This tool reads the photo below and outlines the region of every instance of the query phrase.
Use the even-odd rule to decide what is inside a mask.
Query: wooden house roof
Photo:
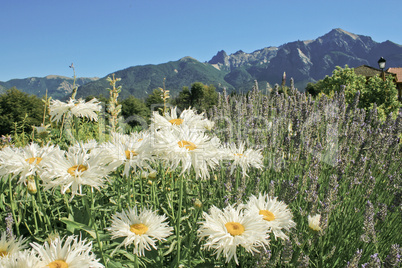
[[[363,75],[367,77],[371,77],[377,75],[381,75],[382,71],[379,69],[366,65],[361,65],[361,66],[354,68],[354,70],[355,74],[359,75]],[[395,75],[394,73],[387,71],[385,71],[385,74],[388,75]],[[401,78],[402,80],[402,77]]]
[[[396,75],[396,82],[398,83],[402,83],[402,67],[397,67],[393,68],[389,68],[388,67],[387,72],[392,73]]]

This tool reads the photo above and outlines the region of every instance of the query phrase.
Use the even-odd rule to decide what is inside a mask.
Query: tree
[[[181,92],[179,92],[179,95],[174,99],[172,104],[175,105],[182,110],[189,108],[191,105],[191,93],[188,87],[186,86],[184,87],[183,87]]]
[[[134,127],[135,126],[141,125],[149,119],[150,115],[150,111],[148,107],[146,106],[144,102],[138,99],[133,96],[131,96],[119,102],[122,106],[122,111],[121,113],[122,115],[130,126]]]
[[[218,93],[216,92],[216,88],[212,85],[207,86],[200,82],[197,82],[192,84],[191,89],[191,105],[196,108],[196,109],[201,111],[203,110],[207,110],[212,107],[212,106],[217,104],[218,97]]]
[[[203,98],[204,96],[204,89],[205,85],[204,84],[200,82],[196,82],[191,85],[191,104],[192,106],[197,108],[198,109],[201,107]]]
[[[349,68],[346,64],[345,68],[337,67],[333,72],[332,76],[327,76],[322,80],[318,81],[315,85],[309,84],[306,89],[309,93],[316,94],[323,93],[331,97],[334,93],[344,89],[345,98],[347,103],[350,104],[354,101],[355,96],[358,91],[360,92],[360,97],[358,107],[369,111],[373,106],[375,102],[376,104],[380,115],[385,116],[392,112],[397,112],[401,105],[398,100],[397,89],[392,76],[387,77],[386,82],[378,76],[373,76],[368,79],[365,76],[356,74],[353,68]]]
[[[85,101],[87,102],[93,99],[94,98],[95,98],[100,102],[104,104],[107,104],[109,101],[109,99],[102,94],[98,95],[100,96],[88,95],[89,96],[85,97]]]
[[[202,107],[203,109],[208,110],[215,105],[217,105],[218,101],[218,94],[216,91],[216,90],[215,86],[211,85],[204,87],[204,96],[202,104],[203,104]]]
[[[0,135],[4,135],[12,132],[15,128],[15,123],[19,129],[28,132],[32,131],[32,126],[39,126],[42,122],[43,118],[44,104],[37,96],[24,93],[13,87],[4,93],[0,95]]]
[[[382,118],[391,113],[396,113],[402,106],[398,99],[398,92],[392,76],[388,76],[385,81],[378,76],[373,76],[368,79],[367,84],[361,95],[360,101],[359,103],[361,107],[367,109],[367,108],[371,109],[374,103],[376,103],[379,113]]]
[[[158,105],[162,107],[163,105],[163,94],[161,90],[159,89],[154,89],[152,94],[149,95],[146,100],[145,103],[148,108],[152,108],[153,105]]]
[[[319,82],[322,81],[321,79],[320,81],[316,83],[309,82],[306,87],[306,92],[310,94],[315,97],[320,93],[320,85],[318,85]]]
[[[348,67],[346,64],[344,69],[340,68],[342,67],[337,66],[333,72],[332,77],[326,76],[318,86],[320,87],[321,91],[327,95],[331,95],[335,92],[339,92],[343,86],[345,89],[345,98],[348,103],[352,103],[358,90],[362,94],[366,85],[366,79],[363,75],[359,75],[355,74],[354,69]]]

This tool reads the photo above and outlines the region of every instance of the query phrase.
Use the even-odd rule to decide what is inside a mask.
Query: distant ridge
[[[241,50],[229,55],[223,50],[219,51],[207,62],[201,62],[189,56],[184,57],[178,60],[156,65],[151,64],[131,67],[121,70],[113,71],[108,75],[102,78],[79,78],[76,83],[80,85],[77,96],[82,97],[90,95],[98,96],[100,93],[107,97],[109,84],[105,79],[113,73],[122,80],[118,82],[122,87],[121,97],[125,98],[132,95],[138,98],[144,98],[155,89],[163,86],[163,79],[166,78],[166,89],[170,90],[171,95],[175,97],[184,85],[190,87],[193,82],[200,82],[207,84],[213,84],[220,91],[224,88],[238,92],[250,90],[257,79],[261,88],[281,83],[282,76],[285,71],[288,79],[293,78],[298,89],[303,91],[308,82],[315,82],[332,73],[336,66],[344,67],[346,65],[353,68],[362,65],[377,67],[377,62],[380,57],[384,57],[387,61],[387,67],[402,67],[402,46],[388,40],[381,43],[373,41],[371,37],[352,33],[339,28],[337,28],[313,40],[297,41],[287,43],[278,47],[270,46],[248,53]],[[14,79],[6,82],[0,82],[0,92],[14,86],[22,91],[40,96],[44,95],[46,89],[48,89],[48,94],[54,98],[66,98],[71,94],[72,86],[72,78],[51,75],[43,78]]]
[[[31,77],[23,79],[13,79],[6,82],[0,82],[0,92],[10,88],[15,87],[20,90],[26,93],[36,95],[40,97],[44,96],[46,93],[54,99],[63,99],[72,93],[74,79],[69,77],[54,75],[49,75],[45,77]],[[96,77],[92,78],[76,78],[76,85],[78,86],[86,84],[86,83],[98,80],[99,78]]]

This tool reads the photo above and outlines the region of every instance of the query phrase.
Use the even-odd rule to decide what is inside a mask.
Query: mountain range
[[[165,85],[173,97],[185,86],[190,87],[193,82],[200,82],[207,84],[213,84],[220,92],[224,87],[229,91],[247,91],[251,89],[256,79],[261,89],[281,83],[284,71],[288,79],[293,78],[297,88],[303,91],[308,82],[315,82],[332,73],[336,66],[342,66],[357,67],[361,65],[378,66],[377,62],[380,57],[384,57],[387,61],[387,67],[402,67],[402,46],[389,41],[379,43],[374,41],[368,36],[354,34],[338,28],[314,40],[288,42],[278,47],[266,47],[247,54],[241,50],[229,55],[224,50],[220,51],[207,62],[202,62],[190,57],[184,57],[178,60],[160,64],[135,66],[113,72],[102,78],[80,78],[75,82],[79,85],[77,97],[108,95],[109,82],[105,79],[112,74],[121,79],[117,85],[122,85],[121,99],[133,95],[138,98],[144,98],[155,89],[163,86],[163,81],[166,77]],[[68,97],[71,92],[73,79],[59,76],[48,76],[43,78],[14,79],[6,82],[0,82],[0,91],[14,86],[20,90],[28,93],[43,96],[47,88],[50,96],[61,99]]]

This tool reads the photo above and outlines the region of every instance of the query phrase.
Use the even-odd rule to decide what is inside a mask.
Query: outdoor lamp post
[[[384,82],[385,80],[385,75],[384,70],[386,61],[382,56],[378,61],[379,68],[380,68],[382,72],[381,74]]]

